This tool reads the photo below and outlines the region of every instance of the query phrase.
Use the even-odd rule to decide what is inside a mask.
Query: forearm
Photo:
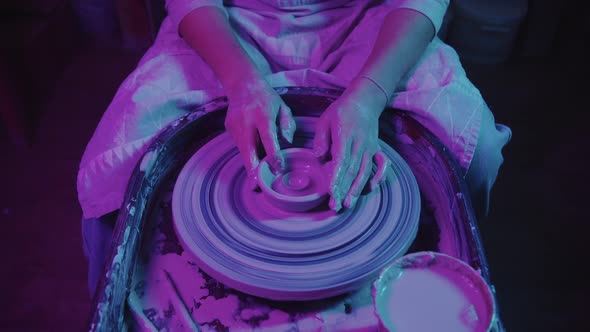
[[[221,83],[225,87],[227,94],[231,91],[236,90],[236,86],[245,82],[255,82],[263,79],[256,67],[238,41],[226,16],[219,8],[210,6],[205,6],[192,11],[181,20],[179,27],[179,31],[188,44],[195,50],[212,69]]]
[[[357,80],[368,81],[360,77],[365,76],[375,80],[387,92],[390,97],[401,79],[417,62],[434,36],[435,30],[431,21],[426,16],[416,11],[404,8],[395,10],[388,14],[380,30],[374,47],[358,76]],[[353,82],[353,84],[367,84],[367,82]]]

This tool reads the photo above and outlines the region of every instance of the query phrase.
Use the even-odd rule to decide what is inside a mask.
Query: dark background
[[[82,253],[80,229],[81,212],[76,197],[76,171],[84,148],[101,116],[122,80],[130,73],[148,45],[155,30],[152,19],[158,15],[142,0],[23,0],[0,3],[0,232],[1,236],[0,331],[80,331],[87,322],[90,306],[86,285],[86,263]],[[587,238],[590,227],[587,161],[589,134],[587,121],[590,72],[588,62],[590,16],[579,1],[530,0],[527,16],[503,33],[515,34],[507,58],[491,63],[477,63],[460,52],[468,75],[479,88],[499,122],[509,125],[513,131],[513,140],[505,150],[505,162],[492,194],[491,215],[479,222],[504,323],[509,331],[587,331],[589,286],[584,271],[588,262]],[[453,31],[464,18],[457,14],[450,23],[447,41],[452,45]]]

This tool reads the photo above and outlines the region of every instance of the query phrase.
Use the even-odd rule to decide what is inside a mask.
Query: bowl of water
[[[379,319],[380,330],[384,331],[407,332],[449,331],[460,332],[485,332],[492,331],[496,321],[496,307],[490,287],[477,271],[459,259],[438,252],[417,252],[399,258],[382,270],[373,285],[372,293],[375,312]]]

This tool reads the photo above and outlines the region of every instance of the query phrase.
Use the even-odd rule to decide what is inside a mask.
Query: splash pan
[[[261,192],[255,192],[249,189],[245,170],[238,151],[229,135],[224,133],[215,137],[199,149],[186,164],[179,175],[173,191],[172,210],[176,231],[185,248],[193,253],[200,268],[221,282],[244,293],[275,300],[309,300],[330,297],[354,290],[373,280],[381,269],[406,252],[417,233],[420,210],[420,194],[415,178],[402,158],[384,142],[380,143],[382,149],[391,161],[392,167],[380,189],[372,193],[361,196],[354,208],[335,213],[329,210],[326,203],[308,211],[300,212],[278,207]],[[315,117],[298,117],[294,146],[304,148],[312,148]]]

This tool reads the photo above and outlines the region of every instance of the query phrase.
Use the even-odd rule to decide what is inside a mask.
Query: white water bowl
[[[495,325],[496,309],[492,293],[488,285],[478,272],[459,259],[438,252],[418,252],[400,257],[382,271],[373,285],[373,299],[376,313],[380,323],[380,329],[384,331],[407,332],[451,331],[458,332],[490,332]]]

